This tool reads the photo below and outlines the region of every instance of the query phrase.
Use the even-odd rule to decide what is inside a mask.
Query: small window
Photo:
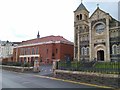
[[[56,53],[58,53],[58,49],[56,49]]]
[[[32,54],[34,54],[34,46],[32,49]]]
[[[87,47],[87,55],[89,55],[89,47]]]
[[[81,50],[81,55],[85,55],[85,47],[82,47]]]
[[[53,58],[55,55],[53,52],[52,54]]]
[[[79,20],[79,15],[76,16],[77,20]]]
[[[113,45],[112,48],[112,52],[113,54],[117,54],[117,45]]]
[[[36,48],[36,54],[40,53],[39,52],[39,48],[37,46]]]
[[[48,48],[47,50],[47,55],[48,53]]]
[[[80,20],[82,20],[82,14],[80,14]]]

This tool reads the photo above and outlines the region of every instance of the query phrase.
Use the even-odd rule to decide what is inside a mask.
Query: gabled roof
[[[102,10],[98,7],[93,13],[90,17],[91,18],[98,10],[106,14],[110,14],[108,13],[106,13],[106,12]]]
[[[25,41],[22,41],[21,45],[31,44],[38,43],[47,42],[51,41],[55,42],[58,41],[68,44],[73,44],[73,42],[69,41],[61,36],[56,36],[50,35],[52,36],[47,36],[45,37],[33,39]]]
[[[75,12],[78,11],[84,10],[88,12],[89,12],[83,4],[82,2],[75,11]]]

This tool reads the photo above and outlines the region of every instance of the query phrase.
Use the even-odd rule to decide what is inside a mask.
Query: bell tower
[[[84,56],[87,56],[87,58],[89,54],[87,54],[86,50],[89,50],[89,39],[88,41],[89,37],[89,27],[88,22],[89,16],[89,12],[83,4],[82,1],[81,3],[78,7],[74,12],[74,59],[78,60],[79,61],[83,59],[88,59]],[[87,43],[84,43],[85,42]]]

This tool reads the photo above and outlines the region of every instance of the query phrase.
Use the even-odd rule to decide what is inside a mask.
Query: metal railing
[[[88,62],[75,62],[77,61],[70,62],[66,62],[60,61],[62,62],[58,62],[58,67],[57,68],[61,70],[66,70],[75,71],[90,72],[102,73],[113,74],[120,74],[120,62],[98,62],[94,61]]]

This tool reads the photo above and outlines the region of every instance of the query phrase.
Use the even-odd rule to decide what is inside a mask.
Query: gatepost
[[[58,69],[58,62],[61,60],[53,60],[53,64],[52,69],[55,76],[55,70]]]
[[[34,67],[33,71],[36,72],[40,72],[40,68],[38,60],[35,60],[34,63]]]

